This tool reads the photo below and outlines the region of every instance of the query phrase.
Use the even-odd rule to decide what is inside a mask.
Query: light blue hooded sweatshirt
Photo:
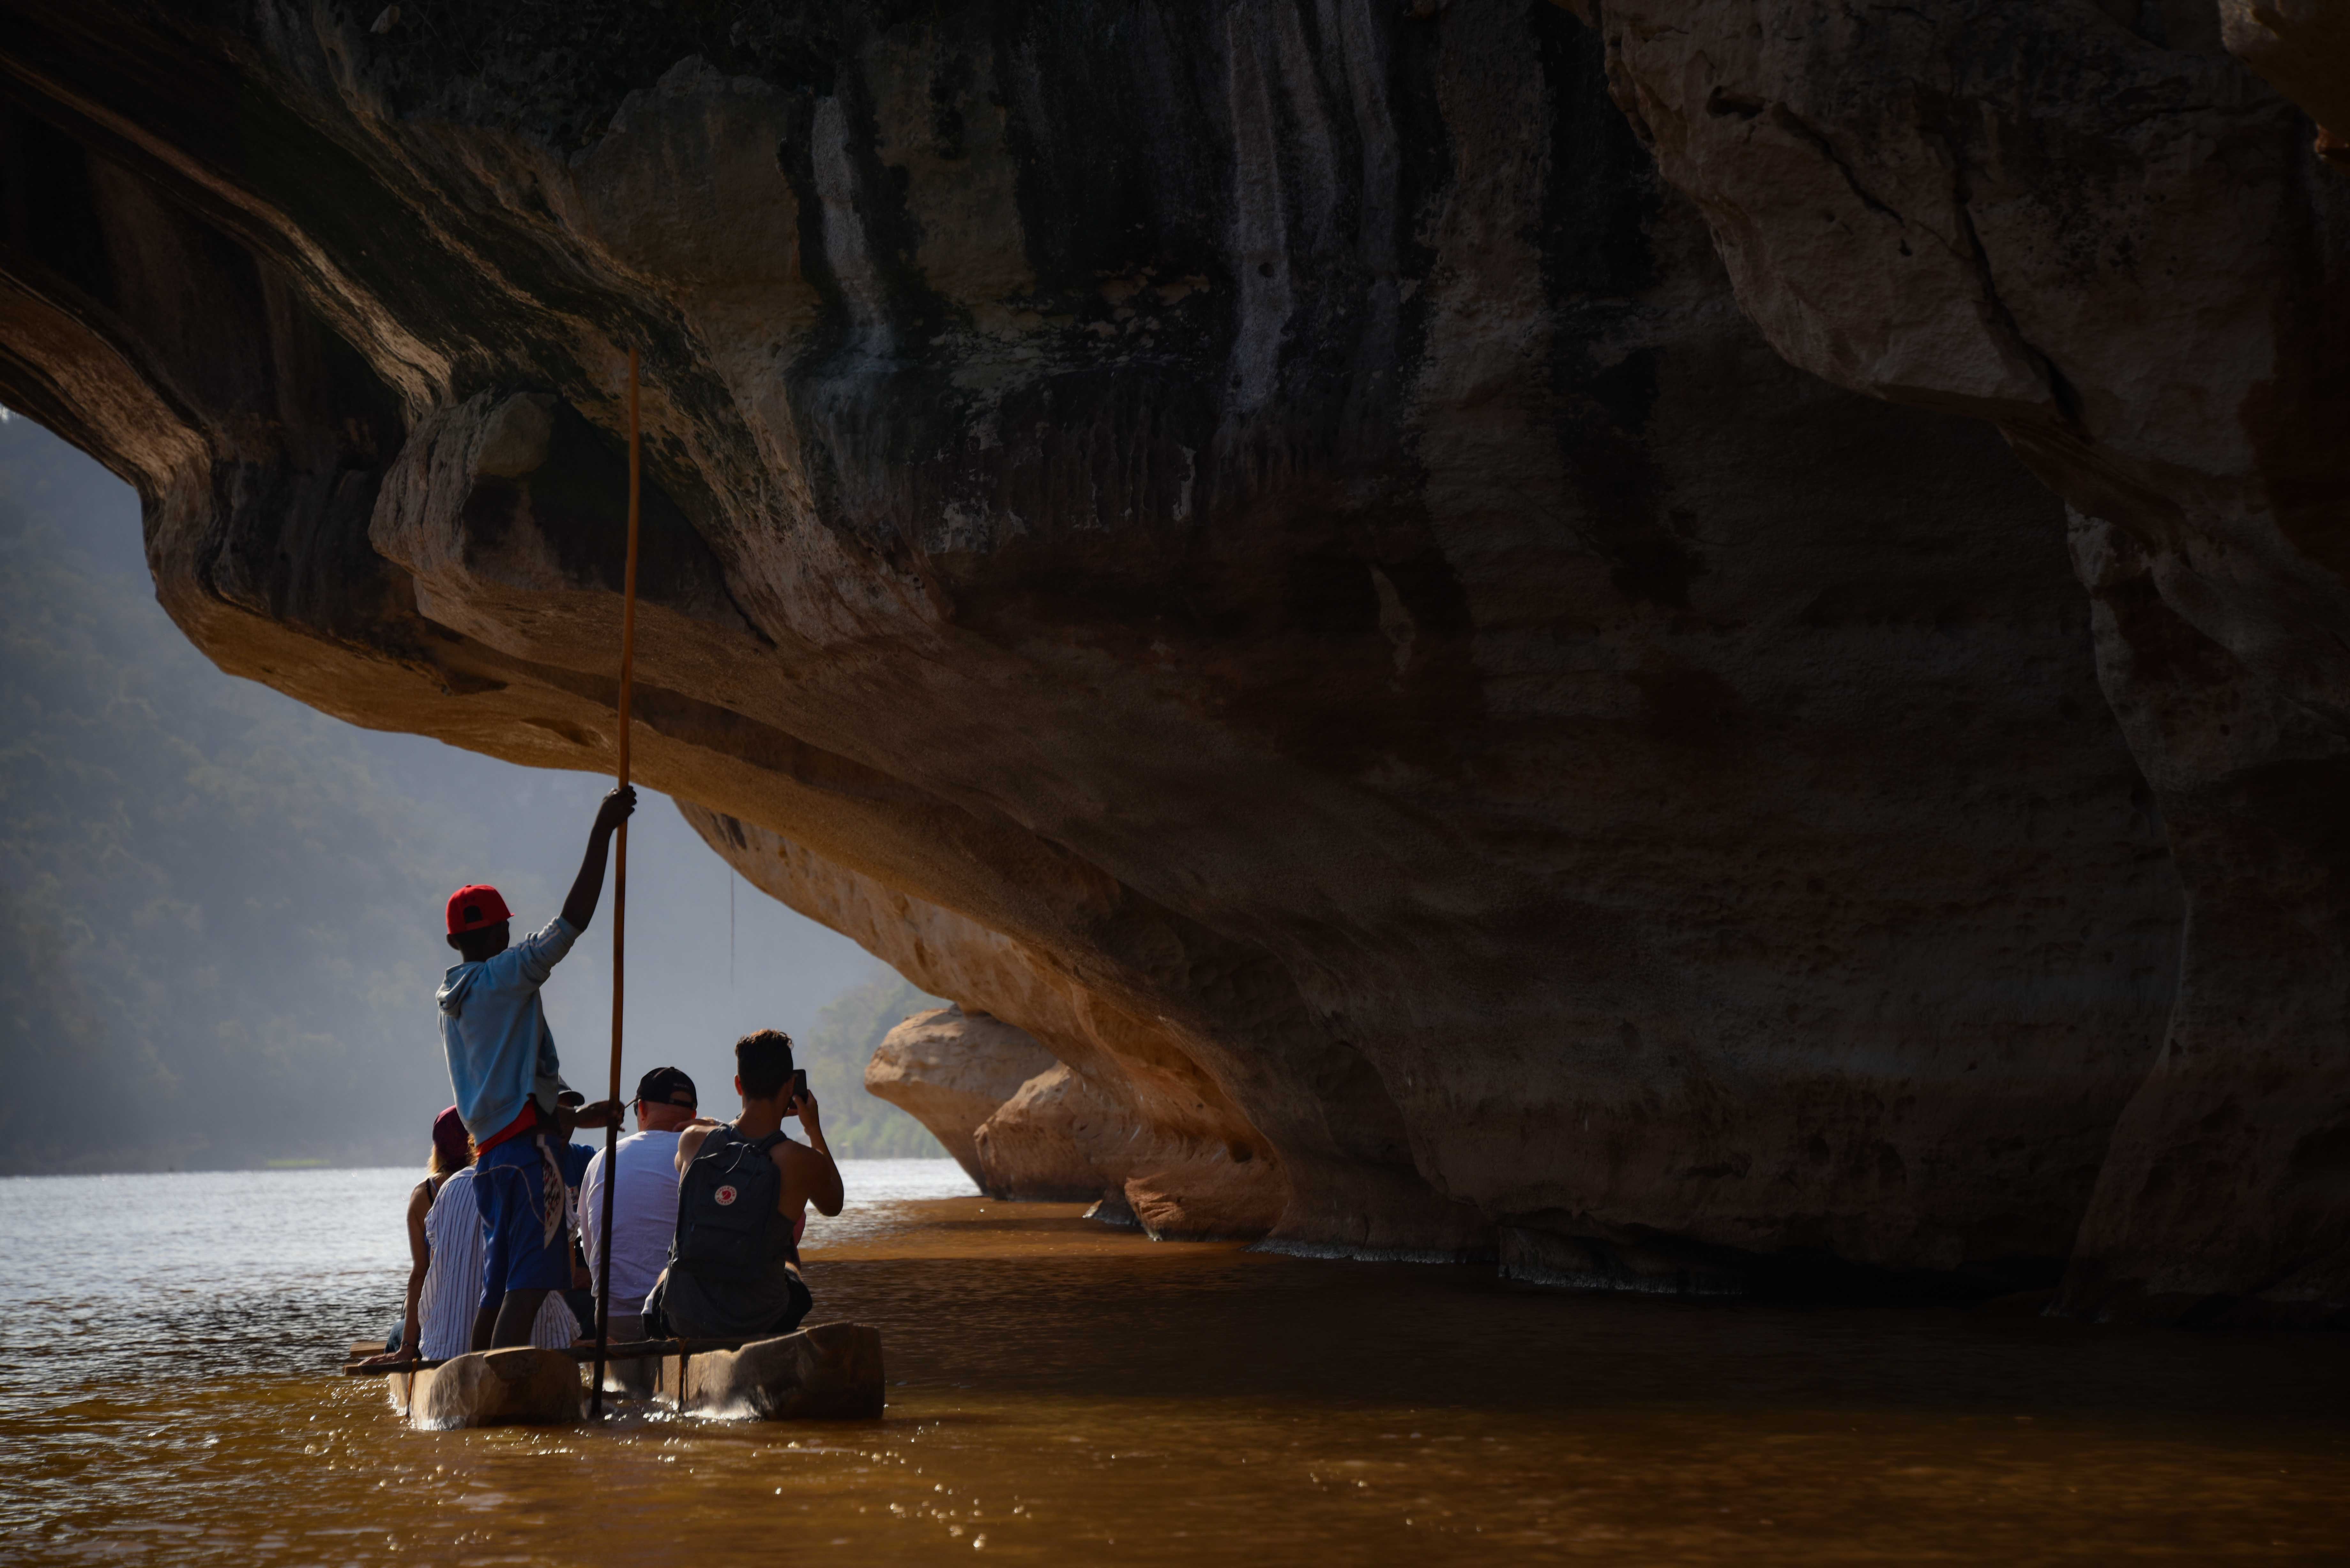
[[[452,965],[438,992],[443,1043],[456,1106],[469,1132],[479,1143],[512,1124],[536,1093],[551,1113],[561,1084],[556,1051],[544,1014],[538,989],[575,942],[577,931],[558,914],[546,928],[482,962]]]

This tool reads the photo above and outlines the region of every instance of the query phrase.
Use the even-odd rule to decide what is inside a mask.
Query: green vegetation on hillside
[[[457,860],[410,803],[378,787],[346,727],[220,673],[189,646],[130,578],[107,571],[70,548],[62,520],[12,470],[0,476],[0,1026],[17,1093],[0,1098],[0,1169],[146,1168],[188,1162],[234,1164],[348,1150],[358,1107],[388,1092],[433,1096],[432,1061],[380,1048],[392,1037],[432,1029],[412,1005],[435,984],[435,954],[400,917],[432,901]],[[312,896],[323,886],[337,890],[332,919],[319,919]]]
[[[798,1044],[797,1061],[808,1070],[810,1085],[822,1108],[827,1141],[837,1158],[943,1158],[943,1151],[934,1137],[908,1114],[862,1091],[864,1067],[885,1035],[909,1014],[944,1005],[884,967],[864,982],[847,991],[821,1010],[815,1027]],[[850,1115],[841,1119],[837,1107],[849,1107]]]

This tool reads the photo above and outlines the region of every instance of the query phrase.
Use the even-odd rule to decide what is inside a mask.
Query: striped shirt
[[[484,1249],[479,1209],[473,1189],[475,1169],[472,1166],[452,1174],[443,1183],[424,1220],[430,1260],[420,1296],[420,1351],[426,1360],[443,1360],[468,1352],[482,1300]],[[559,1293],[549,1293],[535,1323],[531,1344],[543,1348],[561,1348],[570,1345],[578,1335],[578,1324]]]

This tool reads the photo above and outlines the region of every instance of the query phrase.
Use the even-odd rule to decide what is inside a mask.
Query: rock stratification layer
[[[645,355],[648,479],[636,763],[746,876],[959,1002],[1028,1032],[1134,1133],[1110,1178],[1152,1227],[1342,1252],[1500,1258],[1526,1277],[1669,1290],[1898,1279],[1991,1289],[2056,1282],[2075,1308],[2322,1319],[2350,1304],[2345,672],[2341,182],[2312,154],[2310,123],[2178,7],[1952,4],[1895,13],[1822,4],[1418,5],[629,7],[590,27],[563,7],[402,5],[399,19],[251,2],[192,15],[140,4],[8,10],[9,215],[0,390],[139,484],[162,600],[220,663],[338,713],[547,766],[608,765],[627,348]]]

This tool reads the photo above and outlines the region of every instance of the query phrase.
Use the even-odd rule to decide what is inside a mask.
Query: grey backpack
[[[777,1251],[791,1256],[789,1222],[778,1211],[782,1179],[769,1151],[786,1136],[780,1129],[761,1139],[745,1139],[726,1125],[710,1130],[681,1182],[673,1262],[709,1281],[748,1281],[762,1278]],[[785,1245],[776,1249],[772,1236],[780,1228]]]

